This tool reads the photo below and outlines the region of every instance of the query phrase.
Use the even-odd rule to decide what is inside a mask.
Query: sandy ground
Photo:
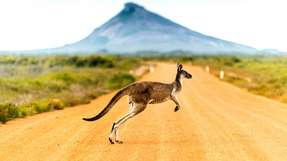
[[[183,91],[178,95],[182,108],[179,112],[173,112],[175,105],[170,101],[155,105],[149,105],[145,111],[130,120],[123,125],[120,131],[120,137],[124,144],[111,145],[108,141],[108,137],[112,123],[128,110],[127,100],[124,96],[104,118],[94,122],[87,122],[80,120],[83,117],[96,115],[107,103],[114,93],[100,97],[89,104],[54,112],[45,113],[22,119],[17,119],[0,126],[0,161],[7,161],[133,161],[186,161],[199,161],[203,160],[212,161],[247,161],[252,160],[265,161],[269,160],[276,161],[287,161],[287,105],[258,96],[253,95],[224,82],[220,81],[197,67],[184,67],[193,74],[193,80],[184,80]],[[147,74],[142,80],[169,82],[173,80],[176,69],[175,65],[160,63],[153,73]]]

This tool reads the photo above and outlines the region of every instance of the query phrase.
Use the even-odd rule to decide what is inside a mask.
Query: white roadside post
[[[220,70],[220,79],[224,79],[224,71],[222,70]]]
[[[206,65],[205,70],[208,74],[210,71],[210,70],[209,66],[207,66]]]
[[[149,72],[152,73],[154,72],[154,65],[149,65]]]

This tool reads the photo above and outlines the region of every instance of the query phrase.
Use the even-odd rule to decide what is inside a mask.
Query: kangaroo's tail
[[[120,101],[120,98],[126,95],[127,95],[128,91],[127,89],[128,89],[127,87],[123,89],[116,93],[114,97],[112,98],[108,104],[100,113],[93,117],[89,118],[83,118],[83,120],[88,121],[94,121],[99,119],[105,115],[118,101],[119,99]]]

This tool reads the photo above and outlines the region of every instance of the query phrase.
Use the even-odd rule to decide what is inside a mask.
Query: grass
[[[4,56],[0,56],[0,122],[4,123],[15,118],[23,117],[34,114],[44,112],[55,110],[60,110],[66,107],[80,104],[89,103],[89,101],[112,90],[120,88],[136,80],[134,76],[129,74],[129,71],[137,67],[141,64],[141,60],[137,58],[132,58],[116,56],[99,56],[92,55],[88,56]]]

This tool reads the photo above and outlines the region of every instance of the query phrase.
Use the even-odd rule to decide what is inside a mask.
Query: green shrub
[[[20,113],[18,108],[16,108],[18,107],[12,104],[3,104],[1,105],[0,106],[0,122],[4,123],[11,119],[19,117]]]
[[[123,73],[119,73],[121,74],[117,74],[113,76],[110,80],[108,80],[107,84],[108,88],[113,89],[115,89],[120,88],[129,84],[135,81],[136,79],[135,77],[129,74]]]
[[[49,105],[49,109],[61,110],[64,109],[64,102],[62,100],[58,99],[53,99],[49,102],[48,107]]]
[[[72,74],[73,73],[69,73],[65,72],[63,73],[59,73],[55,75],[55,79],[58,80],[60,80],[66,82],[70,82],[74,80]]]
[[[96,67],[98,66],[112,68],[110,67],[114,67],[114,64],[112,60],[108,58],[100,57],[90,57],[87,62],[87,66],[92,67]]]
[[[84,57],[74,56],[73,57],[69,57],[65,60],[66,62],[65,64],[75,65],[77,67],[104,67],[111,68],[115,66],[113,61],[112,58],[110,58],[106,56],[88,56]],[[59,64],[58,62],[57,64]]]
[[[40,101],[33,103],[32,106],[36,113],[38,113],[47,112],[52,110],[51,106],[49,106],[47,102],[38,102]]]

